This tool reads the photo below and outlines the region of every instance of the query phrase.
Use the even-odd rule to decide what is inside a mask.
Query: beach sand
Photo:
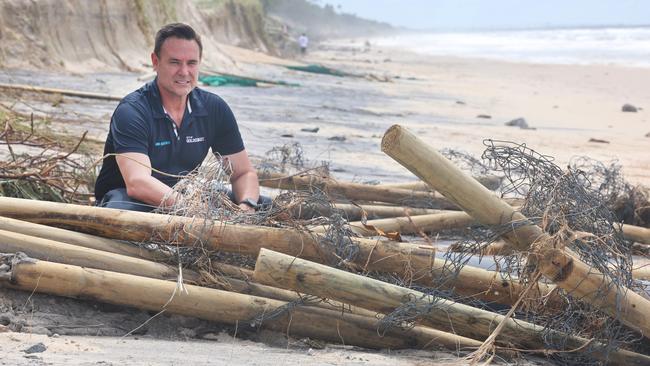
[[[308,53],[301,62],[320,63],[350,72],[389,78],[388,82],[359,78],[343,78],[302,73],[267,64],[267,59],[246,53],[245,59],[238,60],[241,73],[262,78],[297,82],[301,87],[237,88],[207,88],[222,96],[234,109],[250,155],[262,159],[271,148],[300,142],[304,157],[313,163],[327,162],[335,178],[360,182],[399,182],[415,180],[413,175],[380,151],[381,136],[393,123],[405,126],[437,149],[456,149],[479,157],[485,147],[482,141],[492,139],[522,143],[542,154],[553,157],[562,168],[575,156],[587,156],[607,163],[617,158],[629,183],[650,186],[649,132],[650,69],[614,66],[544,65],[426,56],[400,50],[364,46],[364,40],[326,42]],[[143,337],[122,339],[89,337],[49,337],[35,333],[51,333],[45,320],[32,334],[0,333],[0,349],[10,357],[0,360],[0,364],[136,364],[159,365],[186,363],[278,364],[283,363],[384,365],[420,365],[438,357],[448,361],[450,355],[417,351],[393,354],[360,351],[338,346],[316,351],[294,345],[272,346],[220,336],[212,341],[181,338],[176,331],[157,333],[157,339]],[[110,113],[118,102],[91,101],[65,97],[56,107],[46,98],[24,93],[17,104],[15,96],[3,94],[0,101],[20,112],[54,116],[49,128],[77,135],[89,129],[91,139],[105,139]],[[16,82],[102,92],[121,95],[142,85],[135,74],[97,74],[69,75],[1,70],[0,82]],[[68,300],[47,297],[39,308],[23,304],[3,307],[1,311],[29,324],[35,313],[46,313],[48,301],[64,305]],[[97,322],[119,330],[120,316],[113,311],[111,317],[88,304],[90,314]],[[21,350],[41,341],[51,348],[34,359],[26,358]],[[504,126],[507,121],[524,117],[532,129]],[[624,113],[620,109],[625,102],[643,108],[636,113]],[[317,133],[301,131],[304,127],[319,128]],[[167,322],[166,316],[152,322]],[[589,142],[592,138],[608,142]],[[477,118],[481,113],[492,118]]]

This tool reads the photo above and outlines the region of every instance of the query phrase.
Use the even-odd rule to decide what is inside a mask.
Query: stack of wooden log
[[[528,220],[510,205],[400,126],[392,126],[382,140],[382,150],[421,178],[426,186],[371,186],[336,182],[328,178],[308,176],[263,176],[261,184],[283,189],[311,189],[315,187],[329,195],[355,201],[401,204],[416,201],[435,202],[442,210],[337,203],[333,207],[362,222],[350,222],[357,255],[342,259],[321,241],[326,228],[301,229],[255,226],[160,214],[133,212],[59,203],[0,198],[0,253],[5,253],[0,264],[0,283],[9,288],[85,299],[192,316],[228,324],[243,324],[277,330],[293,335],[371,348],[443,348],[462,352],[476,351],[477,358],[487,353],[516,351],[547,354],[589,351],[588,357],[616,364],[650,364],[650,356],[624,349],[614,349],[601,342],[514,318],[513,312],[531,291],[538,291],[549,307],[562,305],[559,290],[591,305],[644,336],[650,333],[650,300],[621,285],[612,285],[612,279],[585,264],[577,255]],[[467,227],[477,223],[488,225],[512,224],[512,231],[504,234],[501,251],[526,253],[540,275],[533,281],[524,282],[502,277],[496,272],[469,266],[462,267],[452,281],[438,281],[446,269],[444,260],[435,256],[435,245],[398,242],[380,235],[390,232],[415,233]],[[213,262],[212,268],[196,270],[167,264],[172,254],[161,250],[151,251],[123,241],[164,243],[179,246],[201,245],[206,249],[258,258],[254,270]],[[506,315],[370,278],[369,273],[397,276],[420,288],[443,287],[458,297],[499,304],[512,310]],[[422,310],[416,322],[386,328],[381,325],[386,316],[407,303]],[[630,240],[650,245],[650,229],[624,226],[622,231]],[[563,337],[565,349],[551,349],[547,337]],[[366,221],[365,216],[381,217]]]

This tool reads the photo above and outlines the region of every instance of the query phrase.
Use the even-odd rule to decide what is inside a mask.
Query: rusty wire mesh
[[[539,226],[557,242],[574,251],[588,266],[612,279],[611,287],[639,289],[641,285],[631,278],[632,265],[630,245],[622,236],[618,218],[610,206],[622,197],[630,197],[630,186],[623,181],[619,169],[606,169],[599,163],[582,159],[563,170],[553,162],[552,157],[540,154],[523,144],[500,141],[485,140],[486,147],[480,169],[489,166],[492,171],[505,177],[505,185],[501,187],[503,196],[525,197],[524,205],[519,209],[531,222]],[[562,364],[582,365],[602,363],[594,354],[598,352],[609,352],[621,346],[634,347],[639,342],[639,336],[623,326],[617,316],[611,317],[586,301],[562,290],[557,290],[560,300],[559,306],[546,306],[542,293],[537,292],[525,299],[515,314],[515,318],[544,326],[544,341],[549,349],[568,349],[567,337],[555,331],[570,335],[579,335],[596,341],[580,352],[549,352],[549,357]],[[513,230],[513,223],[492,227],[475,226],[453,251],[448,251],[443,257],[446,262],[442,275],[437,278],[439,286],[422,291],[437,298],[442,297],[503,313],[507,309],[501,306],[463,298],[445,289],[451,287],[460,270],[474,258],[492,263],[492,269],[498,270],[503,278],[516,280],[523,284],[529,283],[538,274],[538,268],[528,260],[530,252],[508,252],[503,255],[486,258],[481,254],[503,234]],[[445,311],[434,301],[426,306],[411,299],[384,319],[385,326],[411,325],[427,311]],[[516,225],[524,225],[529,223],[523,222]],[[601,288],[602,293],[609,289]]]

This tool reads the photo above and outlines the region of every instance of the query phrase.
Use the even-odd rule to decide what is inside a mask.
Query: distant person
[[[95,185],[95,195],[97,204],[104,207],[138,211],[150,211],[157,207],[172,207],[180,197],[178,192],[173,192],[172,187],[180,178],[199,166],[207,155],[209,149],[227,159],[232,167],[230,181],[232,185],[231,199],[244,211],[254,211],[260,202],[258,178],[245,149],[235,117],[226,102],[213,93],[197,88],[202,51],[201,39],[190,26],[180,23],[173,23],[162,27],[157,33],[151,59],[157,75],[155,79],[123,98],[112,115],[103,154],[118,154],[107,157],[104,161]]]
[[[306,53],[309,42],[309,39],[305,33],[302,33],[300,37],[298,38],[298,42],[300,49],[301,54],[303,54],[304,55]]]

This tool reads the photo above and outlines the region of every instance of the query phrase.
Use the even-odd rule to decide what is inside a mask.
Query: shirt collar
[[[148,91],[150,103],[152,106],[154,118],[165,118],[166,112],[163,106],[157,83],[157,76],[155,79],[145,85],[145,90]],[[191,116],[207,116],[208,114],[203,103],[199,97],[199,91],[195,87],[188,96],[187,103],[187,107]]]
[[[190,115],[192,114],[192,109],[190,101],[190,99],[188,96],[187,100],[187,104],[186,102],[187,109]],[[165,114],[169,114],[166,110],[164,106],[164,105],[161,104],[163,109],[163,111]]]

